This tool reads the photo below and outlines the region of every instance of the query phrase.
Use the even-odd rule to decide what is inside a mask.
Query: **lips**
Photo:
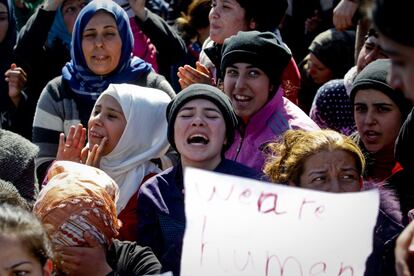
[[[103,135],[101,134],[100,133],[95,131],[96,130],[90,130],[89,132],[89,136],[92,138],[96,138],[100,139],[106,136]]]
[[[242,102],[247,102],[251,100],[253,98],[248,96],[242,95],[234,95],[233,98],[234,96],[235,100]]]
[[[108,59],[108,56],[104,55],[95,55],[93,56],[93,60],[94,60],[99,63],[104,62]]]
[[[364,139],[367,143],[376,143],[379,139],[381,135],[381,133],[375,131],[369,130],[365,131],[364,131],[363,135]]]
[[[236,94],[233,94],[232,100],[233,104],[236,109],[244,108],[248,108],[253,98],[249,96]]]
[[[206,145],[210,142],[209,141],[208,137],[202,134],[193,134],[187,138],[187,143],[193,145]]]

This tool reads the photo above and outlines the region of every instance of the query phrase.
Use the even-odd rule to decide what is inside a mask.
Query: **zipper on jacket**
[[[239,144],[236,150],[236,155],[233,161],[237,161],[238,156],[243,144],[244,136],[245,134],[245,130],[246,128],[244,124],[241,124],[239,127],[240,135]]]

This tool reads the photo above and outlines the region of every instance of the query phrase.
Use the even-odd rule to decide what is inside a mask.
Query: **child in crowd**
[[[163,271],[172,271],[175,275],[179,275],[181,253],[185,226],[183,174],[186,167],[193,167],[228,174],[257,179],[262,178],[260,173],[243,165],[224,158],[224,151],[232,144],[237,120],[228,97],[218,89],[212,86],[203,84],[196,84],[186,87],[168,106],[167,112],[168,130],[168,139],[171,145],[180,154],[181,160],[179,164],[148,180],[140,189],[138,199],[138,218],[139,222],[138,235],[138,244],[146,245],[151,247],[163,266]]]
[[[136,216],[137,194],[139,186],[147,179],[160,171],[157,165],[150,160],[163,157],[168,148],[167,133],[167,124],[165,120],[165,111],[170,99],[167,94],[158,90],[127,84],[111,84],[98,99],[92,111],[88,124],[88,145],[84,149],[85,134],[86,130],[80,125],[72,127],[65,142],[63,133],[60,138],[57,160],[67,160],[85,163],[98,167],[104,171],[116,181],[120,188],[120,195],[117,204],[118,218],[122,221],[123,225],[120,231],[119,239],[136,240],[136,228],[137,220]]]
[[[288,99],[283,96],[283,90],[281,86],[282,73],[291,58],[291,53],[273,33],[267,32],[250,31],[240,33],[225,40],[222,50],[221,71],[224,77],[224,91],[231,101],[236,114],[240,119],[235,131],[235,139],[226,153],[226,158],[239,162],[257,170],[262,170],[265,158],[264,148],[266,144],[277,138],[289,129],[315,130],[319,128],[307,115]]]

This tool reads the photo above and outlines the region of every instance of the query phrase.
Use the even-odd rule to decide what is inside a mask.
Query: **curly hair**
[[[363,154],[359,147],[351,138],[332,130],[323,130],[310,131],[296,130],[288,130],[280,140],[269,144],[266,149],[269,154],[264,167],[264,172],[270,181],[282,184],[287,184],[291,181],[299,185],[300,183],[300,177],[303,172],[304,166],[306,159],[318,152],[325,151],[329,151],[342,150],[351,153],[355,159],[357,166],[358,172],[361,176],[365,167],[365,159]]]

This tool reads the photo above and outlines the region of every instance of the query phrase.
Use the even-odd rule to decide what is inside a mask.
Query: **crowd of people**
[[[0,275],[157,275],[166,272],[179,276],[186,223],[184,171],[190,167],[277,184],[333,193],[348,193],[379,189],[380,203],[372,238],[372,251],[365,262],[365,275],[404,276],[414,275],[414,219],[414,158],[412,142],[414,138],[414,39],[410,22],[414,3],[402,0],[332,0],[328,1],[272,0],[158,0],[0,0],[0,70],[4,77],[0,82]]]

